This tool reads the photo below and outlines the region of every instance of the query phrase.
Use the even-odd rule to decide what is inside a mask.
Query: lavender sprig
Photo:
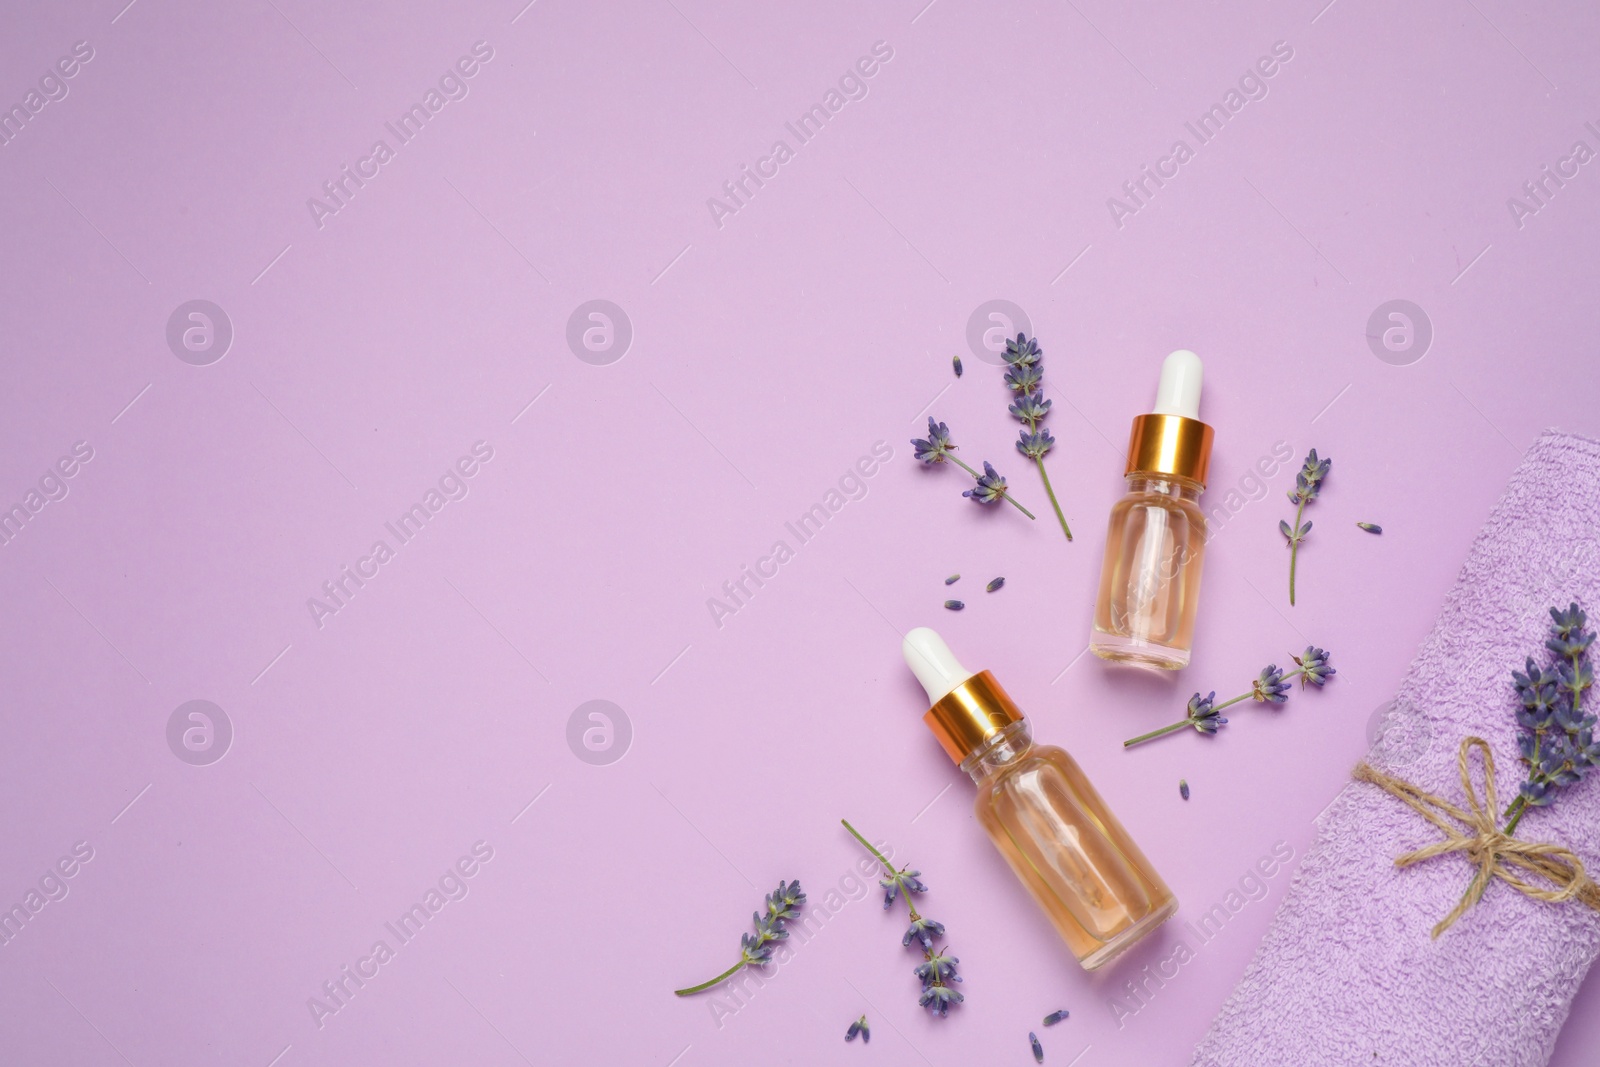
[[[991,504],[1001,499],[1010,499],[1007,481],[988,461],[984,461],[984,474],[977,477],[975,487],[964,491],[962,495],[980,504]],[[1020,508],[1032,519],[1034,516],[1019,504],[1015,505]]]
[[[1595,738],[1596,716],[1584,708],[1583,693],[1593,686],[1594,678],[1587,654],[1597,635],[1586,628],[1587,616],[1574,601],[1565,612],[1551,607],[1552,628],[1544,647],[1552,654],[1552,662],[1542,668],[1528,656],[1525,671],[1512,671],[1513,687],[1521,702],[1515,717],[1525,732],[1519,738],[1519,759],[1528,769],[1528,778],[1505,813],[1507,836],[1513,832],[1528,808],[1553,804],[1559,789],[1580,782],[1590,769],[1600,764],[1600,744]]]
[[[1331,458],[1319,459],[1314,447],[1309,453],[1301,470],[1297,473],[1295,489],[1288,491],[1289,502],[1297,504],[1295,525],[1291,528],[1287,522],[1280,520],[1279,529],[1284,536],[1291,551],[1289,582],[1289,599],[1292,607],[1295,603],[1295,582],[1298,547],[1312,529],[1311,521],[1301,522],[1306,504],[1318,497],[1322,482],[1331,469]]]
[[[1221,709],[1215,705],[1215,691],[1203,697],[1197,691],[1189,700],[1185,717],[1178,722],[1125,741],[1124,747],[1130,747],[1167,734],[1188,726],[1205,735],[1213,735],[1223,726],[1227,724],[1229,720],[1219,715]]]
[[[1298,666],[1286,673],[1273,664],[1266,665],[1245,693],[1217,704],[1214,691],[1203,697],[1197,691],[1189,700],[1185,717],[1180,721],[1125,741],[1124,747],[1131,747],[1190,726],[1202,734],[1213,735],[1229,721],[1218,714],[1223,710],[1246,699],[1276,705],[1285,703],[1292,688],[1291,682],[1298,677],[1302,687],[1308,684],[1321,688],[1338,671],[1330,665],[1328,651],[1309,645],[1302,655],[1290,657]]]
[[[884,908],[888,909],[897,897],[905,899],[911,924],[902,938],[902,945],[908,947],[915,942],[923,953],[923,961],[913,971],[923,984],[918,1002],[939,1017],[945,1017],[952,1005],[964,1001],[964,996],[952,987],[963,980],[956,972],[958,958],[948,955],[947,949],[934,943],[946,933],[943,924],[919,914],[911,895],[925,893],[928,887],[920,881],[920,872],[904,867],[897,869],[845,819],[840,822],[853,837],[877,859],[887,874],[879,883],[885,889]]]
[[[688,996],[705,990],[726,980],[747,966],[761,967],[771,960],[773,951],[769,943],[788,939],[786,923],[797,916],[807,898],[796,879],[787,883],[780,881],[777,890],[765,896],[765,913],[758,912],[753,915],[756,934],[745,933],[741,938],[741,956],[737,963],[719,976],[697,985],[675,991],[676,996]]]
[[[1039,427],[1053,403],[1042,395],[1042,353],[1036,339],[1019,332],[1015,341],[1008,339],[1003,356],[1009,368],[1003,377],[1007,385],[1017,396],[1008,409],[1014,417],[1026,424],[1026,429],[1018,432],[1017,450],[1035,462],[1055,513],[1068,541],[1072,541],[1073,537],[1045,469],[1044,456],[1055,446],[1055,440],[1048,430]]]
[[[988,462],[984,463],[985,473],[981,475],[954,454],[957,447],[951,440],[948,426],[929,415],[928,421],[929,435],[927,439],[911,439],[915,458],[929,466],[950,462],[960,467],[976,480],[975,488],[965,491],[963,495],[981,504],[990,504],[1003,498],[1032,520],[1036,516],[1011,496],[1005,480]]]
[[[950,1007],[965,1000],[963,995],[950,985],[963,979],[954,972],[959,959],[939,951],[929,949],[924,952],[925,961],[915,969],[915,974],[923,982],[918,1005],[928,1008],[937,1017],[947,1017]]]

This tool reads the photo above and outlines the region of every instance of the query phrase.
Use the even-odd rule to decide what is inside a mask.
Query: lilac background
[[[1597,201],[1591,164],[1519,229],[1506,202],[1600,120],[1592,8],[1477,0],[1194,3],[1140,15],[1108,2],[743,5],[691,1],[383,4],[109,2],[14,6],[0,48],[0,103],[16,102],[80,39],[95,57],[2,149],[0,501],[9,507],[79,440],[95,455],[0,553],[6,741],[0,752],[0,902],[15,903],[78,840],[95,856],[0,954],[6,1061],[36,1064],[633,1064],[1029,1062],[1025,1033],[1058,1006],[1074,1015],[1042,1035],[1051,1064],[1182,1063],[1246,963],[1288,882],[1282,874],[1121,1030],[1107,1003],[1132,970],[1169,953],[1173,931],[1104,978],[1081,973],[973,823],[969,788],[927,735],[896,631],[936,624],[971,666],[990,666],[1033,717],[1036,735],[1071,749],[1186,904],[1209,909],[1280,839],[1300,852],[1369,736],[1518,454],[1548,425],[1593,433]],[[1290,609],[1280,535],[1292,464],[1219,530],[1209,552],[1195,663],[1177,680],[1111,673],[1082,651],[1129,419],[1149,406],[1160,356],[1182,346],[1208,360],[1205,418],[1217,427],[1212,507],[1279,441],[1336,458]],[[669,993],[731,964],[748,913],[779,878],[800,877],[818,901],[858,860],[842,815],[922,869],[967,978],[968,1003],[943,1022],[920,1012],[900,918],[852,901],[732,1016]],[[968,315],[996,296],[1023,306],[1044,345],[1058,444],[1050,469],[1079,539],[1066,545],[1015,451],[997,371],[965,349]],[[1118,741],[1171,719],[1194,687],[1230,692],[1310,640],[1334,649],[1339,681],[1274,713],[1246,708],[1216,742],[1185,736],[1125,754]],[[1105,205],[1278,40],[1294,50],[1268,87],[1120,229]],[[306,1004],[480,839],[495,850],[469,886],[319,1029]],[[337,215],[314,224],[307,202],[480,39],[494,57]],[[306,605],[480,439],[495,455],[419,535],[319,629]],[[879,40],[894,50],[868,87],[720,228],[706,205]],[[707,603],[881,439],[894,458],[736,614],[714,625]],[[969,460],[996,459],[1041,520],[967,504],[958,471],[918,471],[906,443],[929,410],[950,423]],[[203,368],[176,359],[163,332],[175,307],[198,297],[222,306],[236,333],[226,357]],[[1379,361],[1363,336],[1372,310],[1394,297],[1420,304],[1436,331],[1427,355],[1406,367]],[[237,732],[223,760],[196,768],[167,748],[167,718],[191,698],[217,702]],[[620,362],[590,366],[566,346],[568,316],[596,297],[624,307],[635,337]],[[634,730],[624,759],[592,767],[568,749],[568,716],[592,698],[619,704]],[[1600,1035],[1600,989],[1589,984],[1553,1062],[1572,1067]],[[863,1010],[874,1026],[869,1050],[839,1040]]]

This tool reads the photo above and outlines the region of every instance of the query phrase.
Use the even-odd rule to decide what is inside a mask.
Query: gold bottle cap
[[[924,720],[949,756],[958,765],[1007,726],[1023,719],[1024,715],[999,685],[991,673],[985,669],[971,676],[951,690],[925,714]]]
[[[1193,481],[1204,487],[1208,470],[1213,434],[1211,426],[1196,419],[1174,414],[1151,413],[1138,416],[1133,421],[1125,474],[1173,475]]]

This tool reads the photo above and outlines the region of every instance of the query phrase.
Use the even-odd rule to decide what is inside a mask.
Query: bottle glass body
[[[990,744],[961,763],[978,785],[975,814],[1022,883],[1028,888],[1082,966],[1088,970],[1099,969],[1175,913],[1178,901],[1105,804],[1071,756],[1059,747],[1033,745],[1026,721],[1008,725]]]
[[[1206,535],[1206,521],[1198,503],[1202,485],[1184,477],[1135,473],[1127,476],[1128,492],[1111,511],[1090,647],[1101,658],[1153,668],[1175,670],[1187,665],[1191,654]]]

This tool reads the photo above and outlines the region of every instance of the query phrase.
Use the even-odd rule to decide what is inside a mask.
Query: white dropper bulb
[[[1163,362],[1154,413],[1179,416],[1198,420],[1203,370],[1200,358],[1192,351],[1178,350],[1171,353]]]
[[[930,705],[935,704],[976,673],[963,667],[940,635],[930,628],[920,627],[910,631],[904,638],[902,649],[905,661],[925,689]]]

